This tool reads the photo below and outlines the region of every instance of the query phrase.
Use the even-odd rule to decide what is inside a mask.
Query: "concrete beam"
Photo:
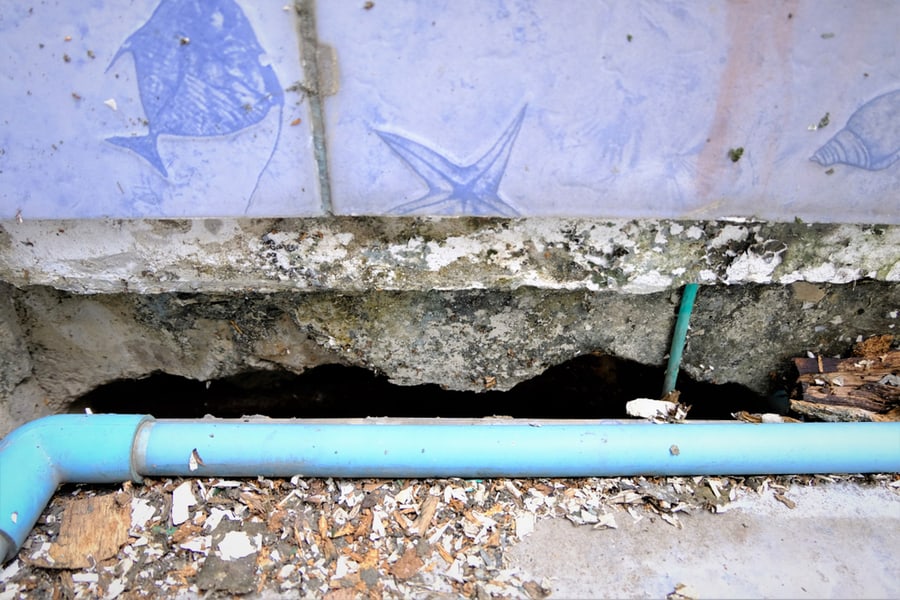
[[[335,217],[307,219],[261,219],[0,221],[0,280],[20,287],[42,285],[80,294],[111,293],[206,293],[306,291],[361,292],[369,290],[411,291],[485,289],[506,290],[529,287],[547,290],[617,291],[633,295],[660,292],[694,281],[705,285],[728,284],[848,283],[864,279],[886,282],[900,282],[900,226],[760,222],[747,220],[695,221],[643,220]]]

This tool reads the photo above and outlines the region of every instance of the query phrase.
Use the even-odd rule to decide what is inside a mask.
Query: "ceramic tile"
[[[307,104],[291,86],[302,78],[295,12],[281,2],[218,0],[138,0],[126,4],[96,1],[71,3],[9,3],[0,10],[0,54],[5,66],[0,95],[5,117],[0,133],[0,218],[9,218],[20,211],[23,218],[157,217],[319,214],[320,207]]]
[[[532,1],[473,0],[441,1],[319,2],[317,23],[319,42],[335,47],[340,71],[340,91],[325,102],[332,199],[337,213],[710,218],[751,215],[776,220],[900,222],[900,55],[897,51],[900,3],[828,1],[776,3],[536,0]]]

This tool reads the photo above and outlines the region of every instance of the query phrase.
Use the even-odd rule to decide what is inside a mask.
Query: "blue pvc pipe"
[[[746,474],[900,472],[900,423],[830,423],[774,424],[713,423],[663,424],[632,422],[529,423],[520,421],[449,423],[434,420],[422,423],[328,423],[285,420],[156,420],[143,416],[105,415],[58,415],[25,425],[0,442],[0,558],[10,559],[17,552],[59,483],[140,481],[140,476],[240,476],[423,477],[495,477]],[[195,450],[199,460],[191,471],[191,457]]]
[[[143,421],[152,418],[139,415],[56,415],[33,421],[11,432],[0,443],[0,563],[12,558],[27,536],[59,485],[64,482],[107,483],[131,480],[140,481],[140,477],[133,468],[131,460],[135,432]]]

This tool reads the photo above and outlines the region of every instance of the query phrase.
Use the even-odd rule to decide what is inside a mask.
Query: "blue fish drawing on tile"
[[[900,159],[900,89],[876,97],[860,107],[848,120],[846,126],[814,153],[810,160],[814,161],[823,166],[841,163],[869,170],[879,170],[887,168]]]
[[[162,0],[148,21],[128,37],[111,61],[109,69],[125,53],[132,54],[140,97],[149,128],[148,135],[109,137],[106,141],[132,151],[142,157],[164,177],[168,177],[168,170],[158,150],[158,138],[162,135],[188,137],[212,137],[233,134],[260,122],[274,109],[279,110],[278,131],[273,142],[272,155],[280,137],[284,95],[273,67],[260,63],[260,57],[265,54],[246,16],[234,0]],[[257,179],[257,185],[271,158],[271,154]]]
[[[518,211],[500,197],[499,186],[507,165],[514,142],[522,125],[527,107],[523,107],[518,114],[485,155],[470,165],[460,165],[434,150],[400,135],[383,131],[376,131],[380,138],[425,181],[429,191],[420,198],[395,207],[389,212],[396,214],[425,213],[434,215],[445,214],[518,216]]]

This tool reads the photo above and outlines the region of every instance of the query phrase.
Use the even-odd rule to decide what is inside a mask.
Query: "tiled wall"
[[[88,0],[75,3],[9,3],[0,10],[0,58],[4,65],[0,90],[0,218],[307,216],[329,214],[391,214],[711,218],[741,216],[786,220],[900,223],[900,1],[806,2],[499,0],[334,0],[285,5],[285,0],[135,0],[126,4]],[[322,95],[317,101],[308,63],[318,56]]]

